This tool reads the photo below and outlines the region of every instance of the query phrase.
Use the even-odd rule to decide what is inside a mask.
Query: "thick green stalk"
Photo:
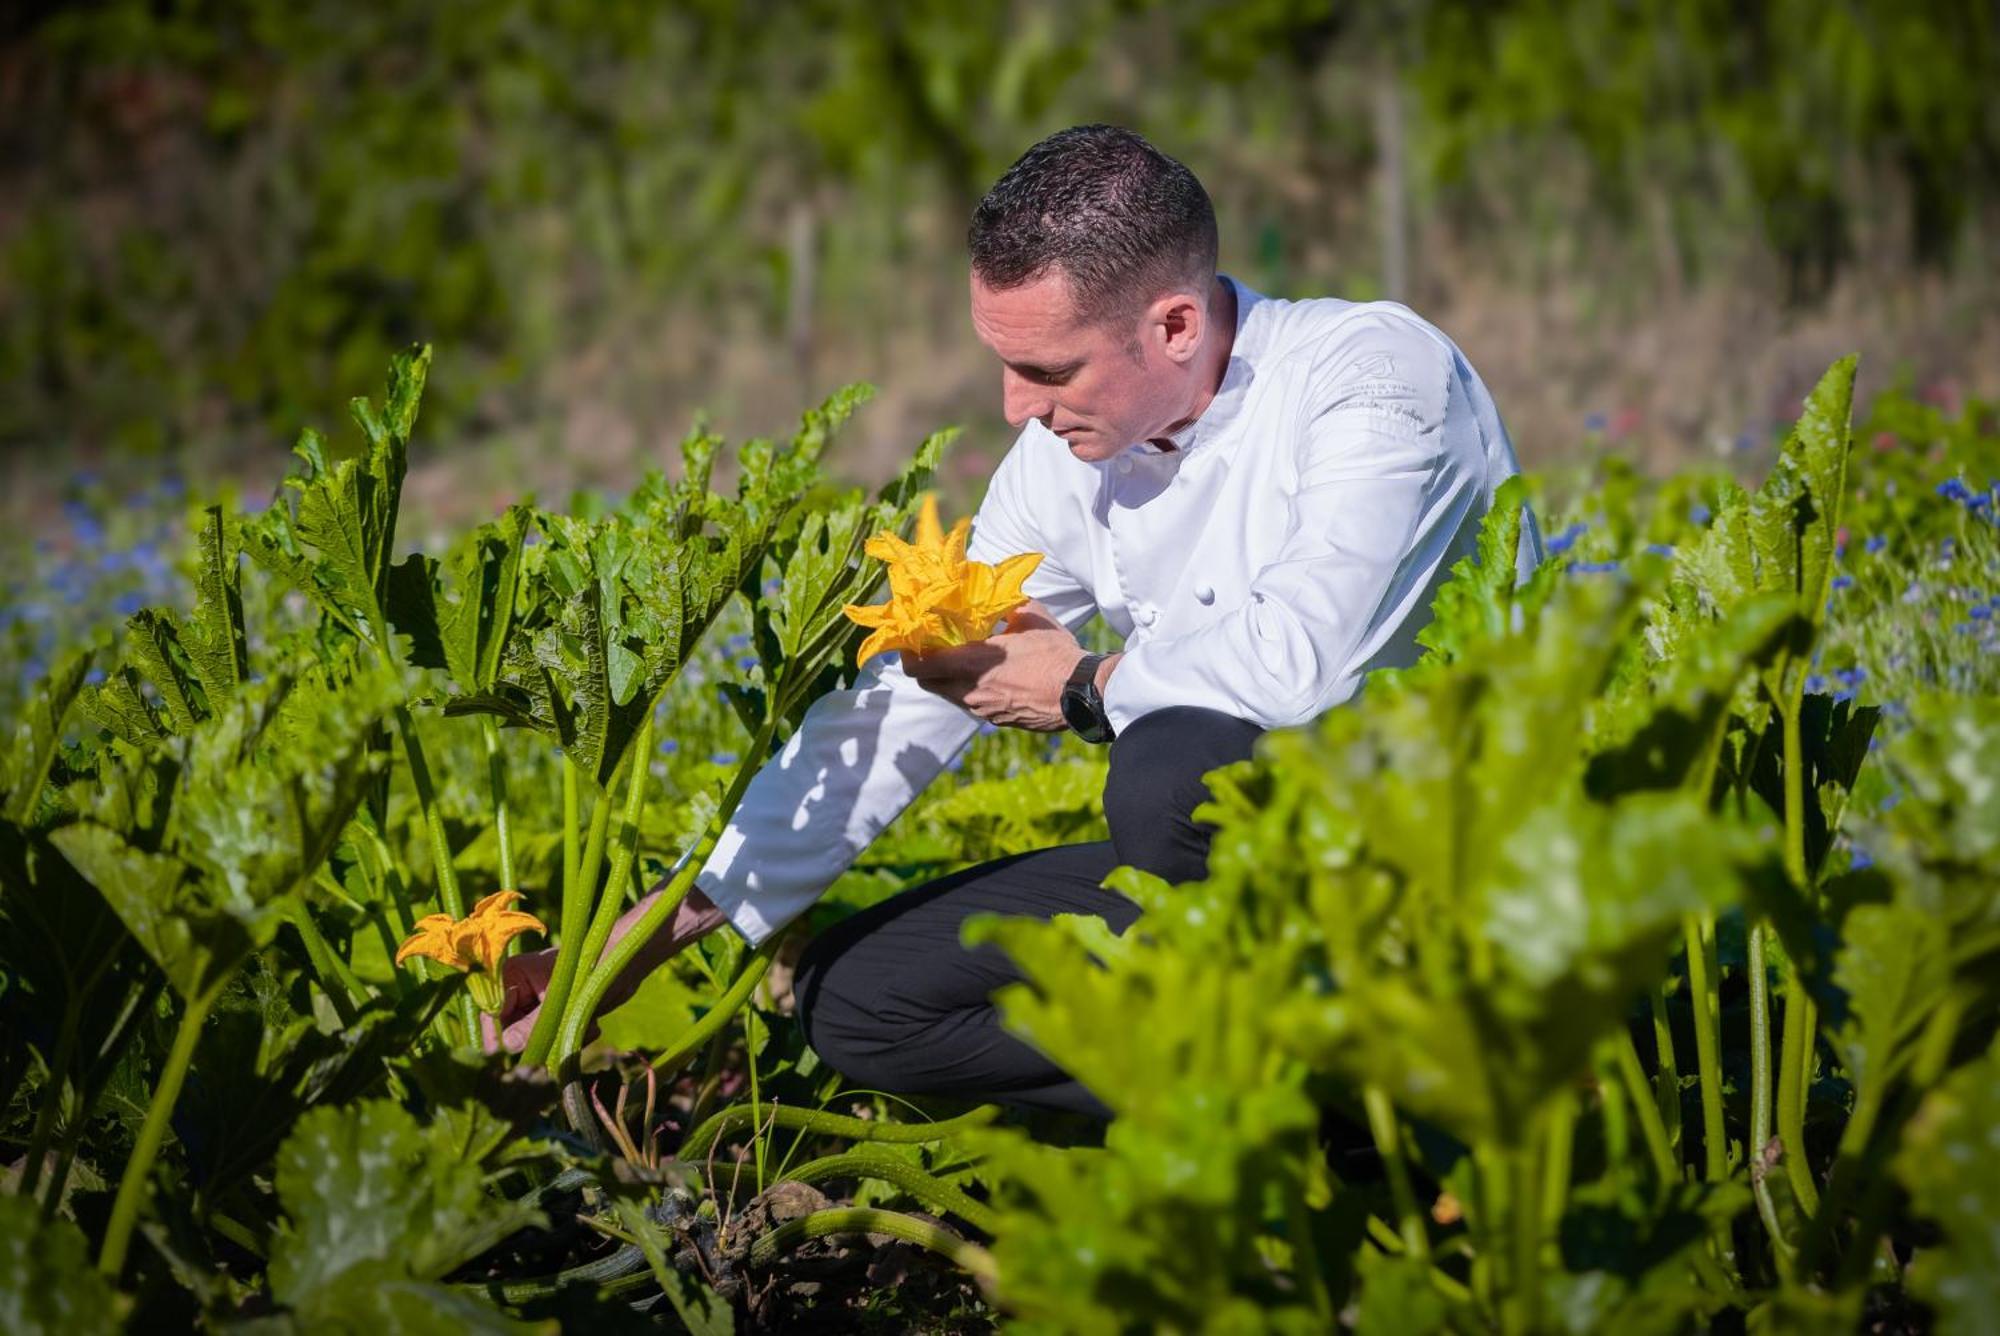
[[[44,1087],[44,1098],[31,1134],[28,1152],[17,1191],[21,1197],[33,1198],[42,1175],[55,1127],[58,1107],[68,1100],[70,1085],[68,1075],[78,1041],[80,1001],[73,998],[65,1008],[54,1053],[48,1067],[49,1078]]]
[[[700,1162],[721,1137],[747,1126],[783,1127],[855,1140],[902,1144],[921,1144],[945,1140],[952,1135],[988,1124],[1000,1111],[994,1106],[984,1105],[947,1120],[924,1123],[908,1123],[861,1119],[808,1108],[773,1103],[762,1105],[738,1104],[717,1112],[692,1132],[676,1153],[676,1158],[688,1163]]]
[[[1712,916],[1691,916],[1684,921],[1690,1000],[1693,1013],[1703,1125],[1704,1179],[1718,1184],[1728,1177],[1728,1147],[1725,1130],[1719,1032],[1719,971],[1714,953],[1714,928]]]
[[[989,1236],[997,1232],[998,1218],[993,1208],[971,1197],[955,1185],[933,1177],[908,1160],[861,1150],[855,1150],[810,1161],[782,1174],[781,1181],[815,1183],[844,1178],[868,1178],[890,1184],[929,1207],[955,1215]]]
[[[1675,1146],[1677,1157],[1682,1143],[1681,1126],[1681,1083],[1676,1050],[1663,986],[1652,990],[1649,996],[1658,1066],[1654,1087],[1656,1103],[1670,1145]]]
[[[602,890],[598,892],[595,911],[584,939],[579,961],[594,963],[600,959],[624,905],[624,891],[636,858],[645,789],[650,777],[649,763],[653,733],[652,714],[647,712],[632,748],[626,799],[613,841],[609,872]],[[564,1029],[560,1030],[555,1059],[559,1065],[566,1055],[559,1036],[569,1029],[566,1015]],[[575,1011],[579,998],[571,998],[570,1010]],[[608,793],[600,802],[608,802]]]
[[[1660,1192],[1663,1197],[1680,1181],[1679,1167],[1659,1111],[1654,1091],[1646,1076],[1631,1035],[1627,1031],[1612,1039],[1613,1057],[1633,1105],[1647,1149],[1660,1183]]]
[[[1788,1241],[1784,1238],[1763,1167],[1765,1149],[1772,1139],[1773,1103],[1768,979],[1765,962],[1765,924],[1758,922],[1749,929],[1747,951],[1751,1037],[1751,1103],[1748,1153],[1754,1198],[1775,1252],[1781,1259],[1789,1250]]]
[[[399,703],[394,710],[394,720],[404,747],[413,787],[425,828],[434,868],[441,911],[456,919],[465,918],[465,911],[442,813],[437,801],[433,782],[416,722],[407,706]],[[476,1042],[479,1032],[476,1009],[468,993],[458,999],[457,1010],[466,1042]]]
[[[1577,1100],[1573,1092],[1565,1091],[1553,1103],[1546,1117],[1546,1145],[1543,1165],[1544,1169],[1541,1191],[1542,1226],[1545,1237],[1555,1238],[1566,1209],[1572,1174],[1574,1133],[1577,1114]]]
[[[219,984],[188,1002],[178,1029],[158,1078],[137,1138],[124,1168],[99,1256],[98,1270],[114,1280],[122,1273],[134,1227],[146,1196],[151,1171],[164,1139],[170,1117],[184,1083],[205,1018],[222,991]]]
[[[755,773],[767,755],[780,718],[773,709],[696,844],[683,859],[668,884],[618,942],[591,966],[585,977],[576,1006],[561,1018],[564,1060],[580,1048],[582,1038],[603,996],[672,917],[714,848]],[[550,1019],[546,1000],[535,1033]],[[559,952],[558,977],[561,971],[561,956]],[[547,1045],[540,1057],[547,1058]],[[595,843],[602,848],[601,835]]]
[[[579,966],[592,917],[596,872],[601,859],[609,824],[611,804],[609,794],[600,794],[594,801],[584,850],[574,864],[575,879],[565,881],[560,912],[560,936],[556,959],[541,1008],[521,1058],[522,1065],[533,1067],[547,1063],[557,1038]],[[579,778],[573,758],[564,756],[565,839],[574,828],[574,815]],[[572,867],[565,848],[566,874]]]
[[[919,1245],[942,1256],[988,1285],[997,1280],[998,1270],[989,1252],[942,1227],[914,1217],[878,1209],[849,1207],[822,1210],[794,1220],[759,1238],[752,1246],[750,1262],[755,1267],[767,1267],[787,1250],[811,1239],[846,1233],[883,1234]]]
[[[1513,1253],[1510,1302],[1507,1307],[1510,1331],[1521,1333],[1539,1332],[1541,1317],[1541,1206],[1542,1170],[1539,1153],[1545,1134],[1537,1118],[1520,1146],[1509,1155],[1512,1178],[1510,1197]]]
[[[1805,1144],[1804,1127],[1806,1098],[1816,1045],[1816,1010],[1795,967],[1788,972],[1777,1091],[1777,1129],[1784,1151],[1784,1167],[1802,1208],[1809,1214],[1817,1209],[1819,1198]],[[1809,903],[1817,900],[1805,859],[1805,764],[1798,697],[1793,695],[1782,709],[1784,784],[1785,860],[1790,879]]]
[[[1381,1087],[1370,1084],[1363,1087],[1363,1100],[1371,1134],[1388,1176],[1401,1234],[1409,1256],[1420,1261],[1429,1261],[1429,1246],[1427,1228],[1416,1200],[1402,1146],[1400,1128],[1391,1099]]]
[[[515,870],[510,810],[507,791],[505,759],[497,720],[492,715],[481,715],[481,725],[488,767],[489,788],[494,816],[500,889],[519,889]]]
[[[743,1005],[767,972],[780,940],[778,935],[766,941],[746,963],[743,969],[718,1001],[678,1039],[673,1047],[652,1060],[652,1066],[670,1072],[719,1032]]]

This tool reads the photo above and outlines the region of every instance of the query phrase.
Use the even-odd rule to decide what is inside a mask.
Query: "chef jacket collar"
[[[1223,438],[1227,427],[1240,413],[1254,377],[1251,359],[1256,351],[1246,339],[1249,312],[1263,297],[1228,275],[1219,275],[1233,290],[1236,298],[1235,335],[1223,380],[1215,396],[1197,419],[1167,439],[1173,444],[1175,454],[1190,455]],[[1170,453],[1148,440],[1127,448],[1145,455],[1159,455]]]

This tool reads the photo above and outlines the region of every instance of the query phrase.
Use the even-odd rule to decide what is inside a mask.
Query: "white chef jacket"
[[[1399,303],[1266,299],[1231,279],[1237,302],[1237,334],[1218,395],[1169,451],[1143,442],[1104,462],[1081,462],[1039,421],[1028,424],[997,468],[973,524],[968,556],[989,563],[1029,550],[1046,554],[1024,588],[1073,630],[1097,613],[1124,639],[1124,656],[1105,685],[1105,708],[1116,730],[1169,705],[1205,706],[1271,728],[1300,724],[1355,695],[1370,669],[1413,663],[1436,588],[1473,545],[1496,488],[1519,469],[1509,437],[1480,378],[1449,338]],[[870,660],[851,687],[817,699],[786,746],[758,772],[696,883],[750,942],[759,943],[807,908],[974,737],[978,717],[920,687],[889,652]],[[1516,561],[1523,577],[1541,556],[1531,516]]]

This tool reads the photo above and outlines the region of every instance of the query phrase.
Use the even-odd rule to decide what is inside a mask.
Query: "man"
[[[963,948],[959,928],[973,913],[1100,915],[1122,933],[1137,907],[1099,884],[1115,866],[1133,865],[1177,883],[1204,875],[1210,831],[1192,819],[1210,769],[1247,756],[1263,729],[1301,724],[1356,694],[1370,669],[1412,662],[1436,587],[1473,542],[1496,487],[1517,469],[1511,444],[1481,380],[1447,337],[1397,304],[1268,300],[1217,272],[1217,229],[1209,197],[1188,169],[1121,128],[1085,125],[1033,146],[979,203],[970,228],[972,326],[1002,363],[1003,413],[1022,433],[996,470],[973,525],[969,556],[990,563],[1023,551],[1046,555],[1025,586],[1032,599],[989,641],[921,655],[878,655],[850,688],[817,700],[789,744],[760,771],[675,922],[656,941],[646,968],[722,921],[759,943],[803,911],[970,741],[981,721],[1047,732],[1067,727],[1110,748],[1106,841],[1041,850],[961,871],[862,911],[815,940],[797,970],[794,997],[808,1040],[835,1069],[874,1089],[971,1097],[1105,1115],[1094,1095],[1000,1025],[990,994],[1019,975],[997,947]],[[1119,654],[1085,655],[1073,632],[1096,614],[1125,638]],[[509,998],[516,1011],[538,999],[545,964],[520,968]],[[1531,525],[1519,560],[1524,572],[1538,556]],[[509,1027],[518,1044],[532,1014]]]

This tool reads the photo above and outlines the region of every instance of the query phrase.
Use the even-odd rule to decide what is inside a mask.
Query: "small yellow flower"
[[[501,965],[508,942],[525,931],[546,932],[546,926],[533,915],[510,908],[513,902],[523,898],[518,890],[502,890],[482,898],[466,918],[456,921],[447,914],[431,914],[418,921],[415,932],[398,948],[394,962],[399,965],[412,956],[425,956],[453,968],[472,972],[473,995],[483,1009],[497,1012],[501,999],[499,983]]]
[[[852,621],[874,630],[858,650],[857,664],[887,649],[925,651],[986,640],[996,623],[1026,601],[1022,585],[1044,558],[1039,552],[1012,556],[996,565],[966,559],[965,553],[971,519],[962,517],[947,534],[941,527],[933,494],[924,495],[913,544],[886,530],[869,539],[864,550],[887,564],[891,590],[890,602],[880,605],[846,605],[843,610]]]

